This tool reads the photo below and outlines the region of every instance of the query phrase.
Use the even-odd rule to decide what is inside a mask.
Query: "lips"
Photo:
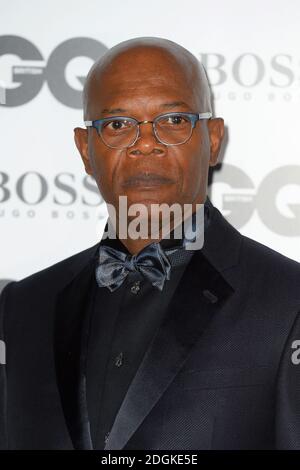
[[[128,188],[132,187],[136,187],[147,188],[156,187],[168,184],[172,184],[175,182],[169,178],[165,176],[152,173],[141,173],[132,176],[126,179],[123,183],[123,187]]]

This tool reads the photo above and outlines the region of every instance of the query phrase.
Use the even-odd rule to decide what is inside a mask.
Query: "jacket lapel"
[[[237,264],[240,245],[242,238],[241,234],[231,226],[216,208],[210,204],[212,208],[212,219],[205,233],[205,240],[203,249],[196,252],[186,269],[170,304],[166,317],[149,347],[130,386],[118,412],[104,450],[123,449],[127,443],[176,376],[185,363],[194,344],[198,340],[212,318],[222,307],[227,298],[235,291],[223,271],[228,268]],[[89,310],[92,304],[95,289],[93,281],[94,258],[97,252],[98,243],[80,258],[80,266],[73,270],[73,278],[58,294],[55,317],[54,351],[57,381],[66,422],[75,449],[93,449],[87,409],[86,394],[85,363],[88,332]]]
[[[67,426],[75,449],[92,449],[86,398],[86,383],[84,365],[86,350],[89,314],[94,291],[92,282],[93,268],[93,261],[96,248],[92,246],[84,260],[84,267],[79,272],[60,292],[57,299],[55,318],[54,349],[55,364],[57,380],[63,410]]]
[[[237,264],[238,256],[242,236],[226,221],[218,210],[214,208],[212,220],[206,232],[206,241],[202,250],[196,251],[186,269],[169,306],[166,317],[149,347],[130,386],[118,412],[104,450],[119,450],[124,448],[129,440],[166,390],[185,363],[194,344],[200,337],[212,318],[221,309],[223,304],[235,290],[219,271]],[[214,261],[213,265],[210,259]]]

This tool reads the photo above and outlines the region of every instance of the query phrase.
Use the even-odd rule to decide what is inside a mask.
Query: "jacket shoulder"
[[[251,262],[269,267],[275,267],[280,268],[299,275],[300,273],[300,263],[297,261],[279,252],[264,244],[253,239],[243,235],[242,254],[243,258]]]
[[[293,304],[299,311],[300,305],[300,263],[261,243],[243,235],[242,248],[240,254],[240,265],[242,278],[247,282],[249,291],[253,291],[261,292],[262,296],[266,298],[272,298],[274,302],[277,298],[278,303],[286,302],[286,305]]]
[[[75,254],[56,263],[32,274],[18,281],[11,281],[3,289],[2,294],[4,294],[12,288],[14,292],[25,291],[30,291],[35,288],[37,292],[41,289],[45,288],[49,289],[51,285],[51,289],[58,290],[71,280],[89,261],[96,254],[96,250],[99,244],[99,242],[95,244],[95,245]]]

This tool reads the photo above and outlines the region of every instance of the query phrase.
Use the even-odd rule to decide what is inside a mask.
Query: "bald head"
[[[192,94],[195,108],[198,112],[211,112],[211,103],[210,90],[206,74],[203,66],[189,51],[176,43],[166,39],[150,37],[144,37],[128,40],[120,43],[110,49],[97,61],[93,65],[86,78],[83,93],[83,100],[84,120],[96,119],[98,116],[93,115],[93,111],[100,89],[105,88],[107,82],[113,90],[114,83],[119,86],[121,80],[125,80],[124,93],[127,89],[134,89],[137,79],[143,79],[148,86],[153,86],[163,78],[171,84],[176,83],[180,86],[189,88]]]

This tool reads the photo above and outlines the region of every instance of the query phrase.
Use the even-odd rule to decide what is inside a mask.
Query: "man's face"
[[[191,137],[186,143],[174,146],[167,146],[157,141],[150,123],[141,124],[139,138],[134,145],[123,149],[110,148],[104,144],[96,129],[75,129],[75,140],[84,162],[86,172],[94,177],[105,201],[118,207],[119,196],[127,196],[127,204],[142,203],[148,206],[152,203],[160,204],[165,203],[170,204],[203,203],[206,199],[208,167],[217,163],[217,156],[223,133],[223,120],[214,119],[209,122],[197,121]],[[190,112],[195,113],[208,111],[199,108],[195,85],[188,82],[186,72],[160,55],[150,54],[148,56],[132,53],[117,59],[105,73],[92,85],[87,119],[94,120],[112,116],[129,116],[141,121],[147,120],[152,121],[158,115],[169,112]]]

